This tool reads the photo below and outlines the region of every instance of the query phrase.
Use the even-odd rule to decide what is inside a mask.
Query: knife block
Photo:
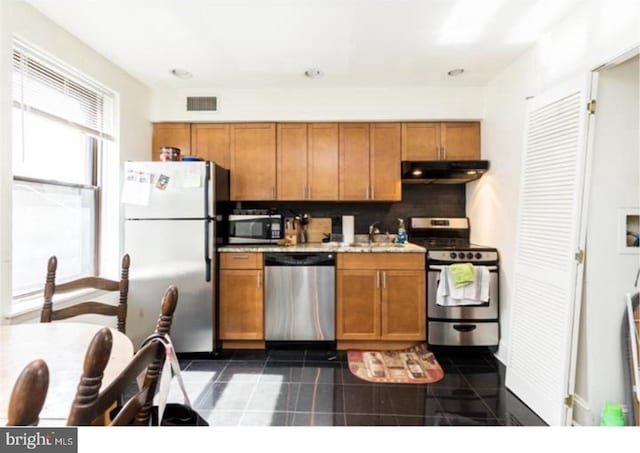
[[[301,242],[301,234],[302,232],[300,222],[295,220],[294,218],[289,217],[285,219],[284,237],[288,243],[295,245]]]

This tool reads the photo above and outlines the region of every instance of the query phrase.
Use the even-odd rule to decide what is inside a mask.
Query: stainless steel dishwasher
[[[314,341],[326,342],[335,340],[335,254],[331,253],[269,253],[265,254],[265,341],[309,342]]]

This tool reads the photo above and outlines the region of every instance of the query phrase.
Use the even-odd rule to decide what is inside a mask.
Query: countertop
[[[229,245],[218,248],[218,252],[258,252],[262,253],[283,252],[291,253],[294,252],[323,252],[346,253],[426,253],[426,248],[410,243],[401,244],[387,243],[380,243],[349,245],[342,243],[309,243],[292,246],[283,246],[266,244],[244,245]]]

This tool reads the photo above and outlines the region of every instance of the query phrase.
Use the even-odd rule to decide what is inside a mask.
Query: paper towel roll
[[[342,226],[343,242],[351,245],[354,241],[354,216],[342,216]]]

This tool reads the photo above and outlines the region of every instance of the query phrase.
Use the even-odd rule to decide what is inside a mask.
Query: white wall
[[[601,73],[598,85],[598,110],[596,119],[595,140],[587,237],[585,276],[585,295],[583,302],[586,308],[586,315],[581,330],[585,340],[584,357],[579,372],[589,377],[577,390],[588,395],[590,413],[590,424],[597,423],[604,401],[623,402],[625,394],[623,372],[627,364],[622,358],[620,339],[620,328],[625,308],[624,293],[632,290],[635,277],[640,267],[640,255],[621,253],[620,244],[623,225],[619,224],[620,208],[640,208],[640,58],[636,57],[624,63]]]
[[[7,51],[11,39],[9,29],[8,6],[6,2],[0,1],[0,56],[0,113],[0,301],[8,299],[11,295],[11,223],[9,214],[11,210],[11,180],[12,176],[10,152],[10,135],[8,126],[11,117],[10,68],[11,60]],[[0,324],[2,321],[3,304],[0,303]]]
[[[286,89],[272,88],[250,89],[231,89],[212,86],[199,89],[175,89],[159,88],[152,90],[151,121],[186,121],[190,122],[243,121],[321,121],[325,120],[342,121],[356,120],[360,121],[430,119],[438,120],[455,119],[481,119],[483,110],[482,87],[412,87],[402,86],[370,88],[302,88]],[[218,112],[186,112],[186,96],[218,96]]]
[[[505,362],[508,356],[510,308],[513,288],[513,264],[518,205],[520,168],[524,139],[525,97],[538,94],[560,82],[588,72],[595,67],[612,59],[640,43],[640,3],[632,0],[604,1],[588,1],[551,27],[533,47],[493,80],[485,88],[485,112],[482,131],[482,144],[483,156],[491,161],[491,171],[478,181],[467,186],[467,214],[471,220],[473,242],[497,246],[502,259],[501,284],[501,302],[502,336],[498,355]]]
[[[102,265],[106,275],[118,275],[119,257],[122,251],[120,211],[117,196],[120,184],[120,173],[118,169],[122,161],[147,159],[151,148],[151,128],[149,122],[150,89],[132,77],[21,0],[2,0],[0,4],[1,23],[0,38],[0,100],[0,210],[2,214],[0,220],[0,301],[11,300],[11,186],[12,174],[10,137],[11,133],[10,113],[11,109],[11,56],[12,36],[16,35],[56,57],[101,83],[118,94],[120,111],[116,134],[118,142],[113,155],[108,159],[112,166],[104,183],[106,194],[104,202],[107,212],[103,226],[106,251]],[[44,277],[45,263],[41,263]],[[6,305],[0,304],[6,311]]]

